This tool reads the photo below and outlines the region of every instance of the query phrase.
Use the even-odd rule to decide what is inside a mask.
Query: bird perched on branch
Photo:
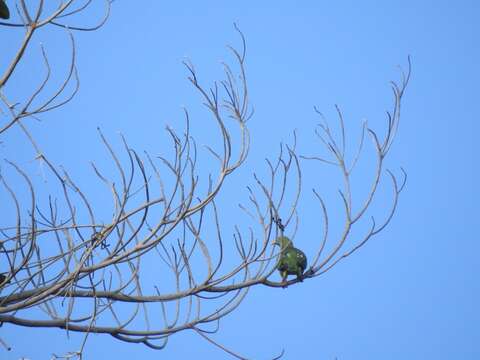
[[[0,0],[0,18],[3,19],[9,19],[10,15],[9,9],[4,0]]]
[[[288,275],[297,275],[297,279],[302,280],[303,274],[307,266],[307,258],[305,254],[300,250],[294,247],[292,240],[285,236],[280,236],[274,241],[274,245],[277,245],[281,247],[281,252],[279,261],[277,267],[282,277],[282,282],[286,282]]]
[[[0,274],[0,286],[3,286],[7,277],[5,274]],[[0,0],[1,1],[3,0]]]

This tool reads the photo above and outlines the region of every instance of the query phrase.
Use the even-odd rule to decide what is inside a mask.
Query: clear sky
[[[408,54],[412,59],[412,78],[404,99],[399,133],[386,165],[398,174],[401,165],[408,172],[408,182],[391,225],[359,251],[323,276],[286,289],[253,288],[240,308],[222,322],[220,331],[212,338],[251,359],[269,359],[285,348],[285,359],[360,360],[385,359],[480,359],[480,304],[478,213],[478,136],[480,129],[478,114],[480,74],[480,4],[476,1],[276,1],[248,2],[218,1],[116,1],[109,22],[98,32],[76,34],[81,88],[75,101],[32,125],[41,146],[56,163],[65,165],[80,182],[90,180],[89,162],[105,156],[96,131],[97,125],[113,140],[118,131],[126,135],[132,147],[158,154],[168,150],[162,134],[166,124],[181,128],[181,107],[199,108],[199,99],[190,88],[181,61],[188,56],[206,84],[221,77],[221,60],[231,59],[224,45],[240,43],[232,25],[235,21],[247,37],[247,73],[250,83],[251,101],[257,111],[251,122],[252,147],[250,157],[238,177],[231,177],[224,196],[236,203],[245,201],[248,192],[238,190],[253,182],[252,173],[265,171],[264,157],[275,157],[279,142],[288,142],[297,128],[300,147],[305,153],[314,153],[312,134],[316,120],[314,104],[334,121],[334,104],[341,105],[353,134],[365,118],[373,128],[384,129],[385,112],[391,105],[390,81],[400,77],[397,65],[406,66]],[[166,349],[159,352],[137,345],[125,344],[107,336],[91,336],[84,359],[228,359],[227,355],[193,333],[184,333],[172,336]],[[69,342],[64,331],[4,326],[0,328],[0,336],[14,348],[9,354],[0,348],[1,359],[41,359],[76,348],[75,335]],[[312,184],[332,183],[326,172],[312,172],[306,180],[300,227],[296,240],[302,248],[314,250],[319,230],[318,204],[309,201]],[[66,67],[65,33],[58,29],[41,32],[33,49],[38,52],[38,42],[43,42],[54,62]],[[1,145],[2,157],[28,163],[33,157],[19,131],[13,130],[9,142]],[[16,45],[12,29],[0,28],[0,44],[12,50]],[[225,212],[226,224],[236,223],[229,210]],[[378,201],[389,204],[390,197],[386,191]],[[28,86],[24,79],[14,86]],[[2,70],[6,60],[0,53]]]

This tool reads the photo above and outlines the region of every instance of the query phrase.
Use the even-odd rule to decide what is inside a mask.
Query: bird
[[[307,266],[307,258],[305,254],[300,250],[294,247],[292,240],[285,236],[280,236],[274,241],[274,245],[277,245],[281,247],[281,252],[277,267],[282,277],[282,282],[286,282],[288,275],[296,275],[298,280],[303,281],[303,274]]]
[[[10,18],[10,14],[9,9],[4,0],[0,0],[0,18],[3,19],[8,19]]]
[[[3,286],[7,277],[5,274],[1,274],[0,272],[0,286]]]

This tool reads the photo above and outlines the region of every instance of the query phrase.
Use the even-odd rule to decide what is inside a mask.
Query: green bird
[[[305,270],[307,266],[307,258],[305,254],[300,250],[294,247],[292,240],[285,236],[280,236],[274,241],[274,245],[279,245],[281,248],[281,252],[279,261],[277,267],[282,277],[282,282],[286,282],[288,275],[297,275],[297,279],[302,281],[302,277]]]
[[[0,18],[3,19],[8,19],[10,18],[10,14],[9,9],[4,0],[0,0]]]

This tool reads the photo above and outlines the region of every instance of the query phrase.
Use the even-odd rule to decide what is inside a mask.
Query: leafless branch
[[[231,240],[226,234],[217,198],[228,179],[245,161],[250,151],[250,134],[247,125],[253,114],[245,69],[246,43],[243,33],[234,25],[240,37],[240,47],[228,46],[234,63],[223,63],[224,79],[208,86],[189,60],[184,62],[190,83],[207,109],[220,145],[208,144],[206,149],[218,166],[216,173],[206,174],[201,171],[201,156],[191,129],[192,117],[186,108],[183,113],[185,124],[182,132],[166,127],[166,133],[171,142],[172,155],[139,154],[122,135],[120,150],[109,136],[97,129],[108,160],[115,167],[115,174],[102,169],[102,161],[92,163],[92,174],[111,196],[110,217],[105,216],[105,203],[100,209],[93,194],[63,167],[55,164],[40,148],[29,130],[27,120],[60,108],[72,100],[79,89],[74,31],[93,31],[103,25],[110,14],[111,0],[105,0],[105,11],[96,25],[88,26],[68,21],[81,21],[83,12],[97,1],[66,0],[48,14],[43,0],[34,3],[18,0],[17,22],[0,22],[0,24],[26,33],[0,79],[0,101],[8,111],[0,116],[0,136],[7,136],[11,127],[18,126],[31,144],[49,179],[53,179],[57,191],[46,196],[28,172],[13,161],[7,159],[0,175],[0,190],[6,194],[3,206],[15,215],[11,223],[0,225],[0,255],[3,277],[0,281],[0,322],[35,328],[57,328],[85,334],[80,350],[52,358],[81,358],[89,334],[107,334],[123,342],[143,344],[156,350],[167,346],[169,336],[182,331],[192,331],[235,358],[244,359],[211,337],[218,329],[220,320],[239,307],[253,285],[263,285],[275,288],[290,286],[304,279],[293,279],[285,283],[272,280],[280,253],[271,243],[285,232],[294,239],[300,225],[299,204],[302,191],[302,159],[316,160],[340,170],[344,183],[339,193],[345,212],[344,232],[339,239],[331,240],[328,209],[318,190],[312,191],[319,204],[323,231],[311,265],[304,278],[315,278],[360,248],[389,224],[397,208],[398,198],[406,182],[405,171],[401,182],[388,170],[393,189],[392,205],[384,220],[378,223],[373,219],[369,230],[358,242],[350,241],[352,228],[368,214],[384,172],[384,162],[398,130],[401,100],[410,77],[410,61],[400,83],[391,83],[394,100],[393,110],[387,113],[387,132],[382,138],[364,123],[358,149],[351,162],[347,161],[348,133],[340,106],[335,106],[340,128],[340,138],[335,137],[324,116],[317,110],[322,120],[315,132],[330,158],[319,156],[298,156],[296,132],[290,145],[282,143],[275,158],[265,160],[266,176],[258,172],[253,175],[253,185],[247,187],[248,200],[240,206],[251,222],[247,230],[236,226]],[[56,72],[51,68],[46,48],[40,47],[45,73],[33,91],[21,99],[11,99],[8,90],[36,30],[48,26],[65,31],[70,41],[70,63],[62,83],[56,90],[47,94],[48,85]],[[357,208],[351,184],[351,176],[362,153],[366,133],[370,136],[375,151],[376,167],[369,193]],[[238,255],[233,263],[225,254],[233,249]],[[151,316],[156,310],[161,316]]]

